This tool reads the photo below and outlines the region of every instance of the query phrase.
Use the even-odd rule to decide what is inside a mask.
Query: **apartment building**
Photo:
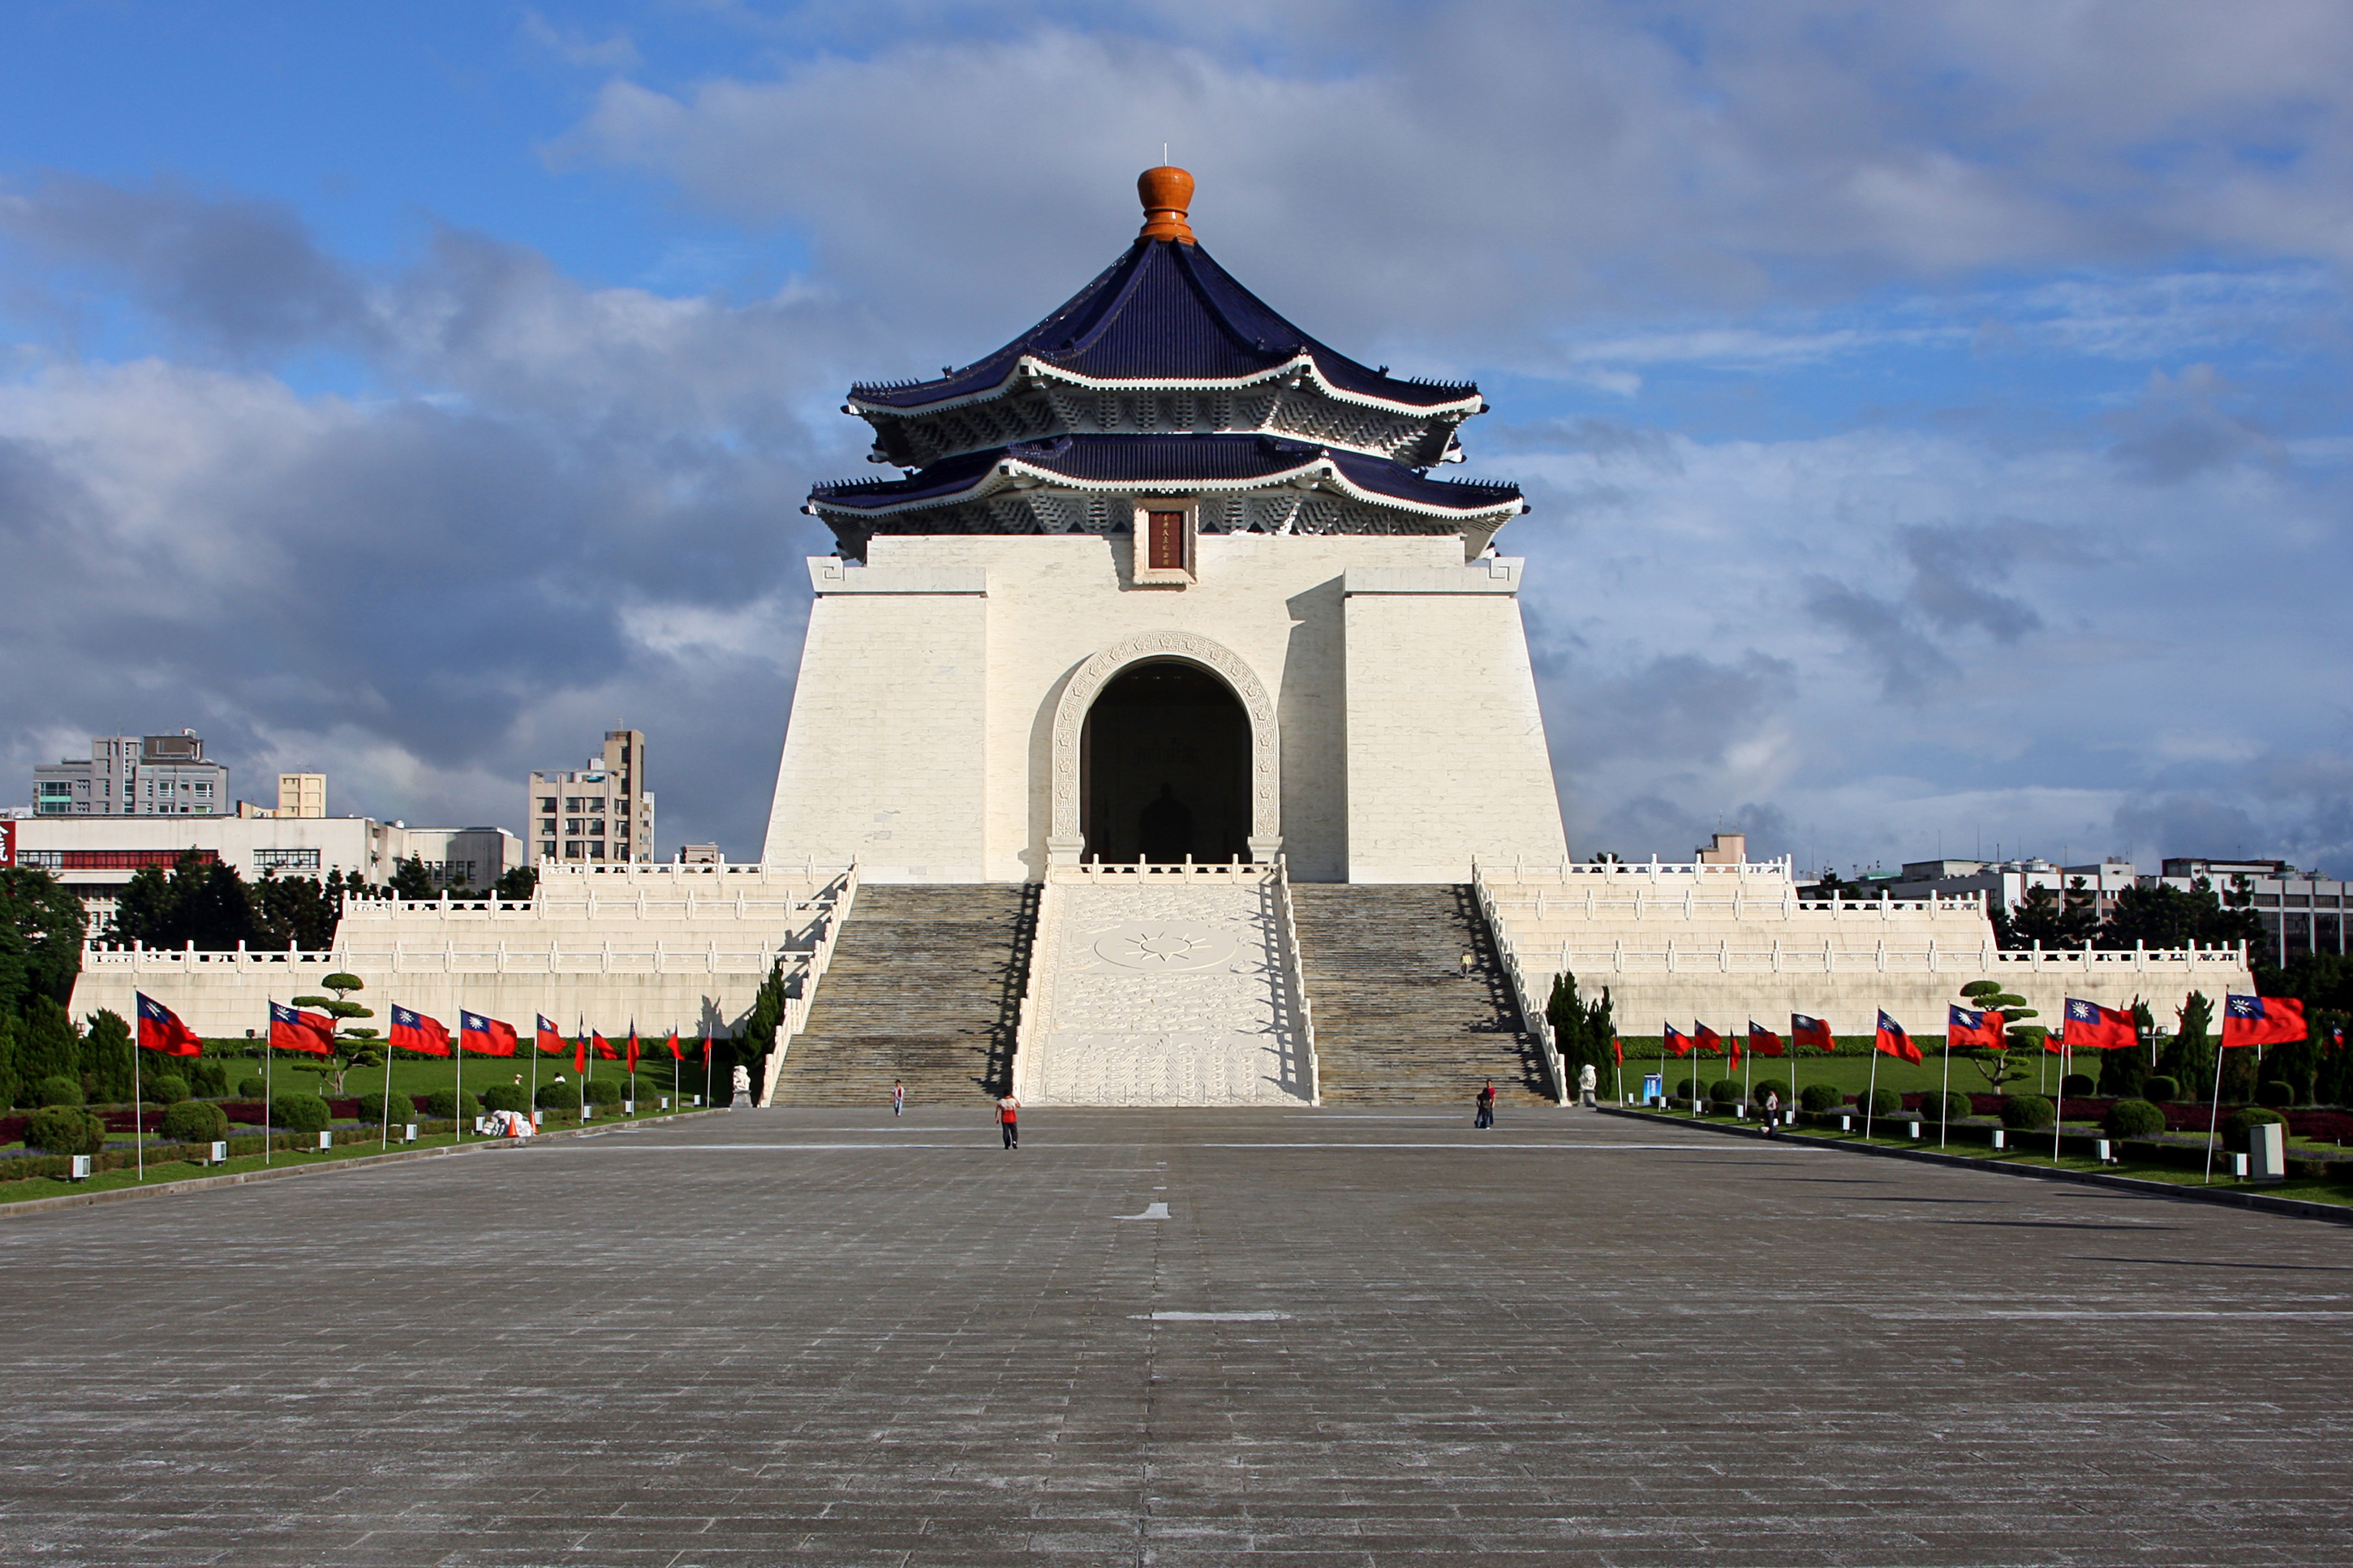
[[[189,729],[175,734],[93,737],[88,760],[69,758],[34,769],[34,813],[37,817],[72,816],[231,816],[227,767],[205,760],[203,740]]]
[[[646,785],[645,740],[641,731],[617,729],[607,732],[602,753],[581,769],[531,773],[527,800],[527,838],[541,859],[570,863],[651,862],[654,858],[656,796]]]

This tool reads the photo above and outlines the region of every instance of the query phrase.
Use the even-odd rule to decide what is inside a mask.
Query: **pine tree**
[[[100,1010],[90,1016],[82,1046],[83,1068],[90,1086],[90,1099],[100,1103],[126,1103],[132,1099],[134,1075],[130,1053],[134,1049],[129,1026],[121,1016],[110,1010]]]
[[[2149,1069],[2146,1047],[2138,1047],[2102,1051],[2096,1090],[2100,1095],[2116,1099],[2140,1099]],[[2135,1022],[2137,1037],[2147,1039],[2153,1026],[2152,1016],[2147,1003],[2136,997],[2131,1009]]]
[[[17,1030],[18,1098],[26,1098],[46,1077],[59,1076],[79,1078],[82,1068],[80,1040],[64,1007],[47,995],[35,997]]]
[[[1598,1079],[1603,1074],[1612,1072],[1616,1065],[1617,1047],[1613,1005],[1609,989],[1606,985],[1599,1000],[1588,1009],[1587,1032]]]
[[[14,1012],[0,1007],[0,1108],[14,1107],[21,1083],[17,1064],[17,1037],[20,1027]]]
[[[1553,1031],[1555,1047],[1560,1058],[1565,1089],[1573,1093],[1584,1064],[1593,1059],[1589,1014],[1580,1000],[1575,975],[1566,970],[1557,974],[1545,1013]]]
[[[2162,1054],[2160,1064],[2164,1075],[2175,1079],[2183,1100],[2195,1101],[2208,1098],[2215,1069],[2215,1049],[2207,1034],[2213,1016],[2212,1005],[2200,992],[2191,992],[2178,1016],[2179,1028],[2170,1044]]]

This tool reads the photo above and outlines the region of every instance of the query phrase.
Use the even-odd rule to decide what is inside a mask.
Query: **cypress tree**
[[[19,1027],[14,1013],[0,1008],[0,1108],[14,1107],[21,1082],[17,1068],[17,1038]]]
[[[2215,1048],[2207,1034],[2213,1016],[2211,1002],[2200,992],[2190,993],[2179,1015],[2179,1030],[2163,1054],[2159,1064],[2165,1075],[2175,1079],[2186,1101],[2208,1100],[2215,1078]]]
[[[2128,1049],[2109,1049],[2102,1052],[2096,1089],[2103,1096],[2118,1099],[2139,1099],[2150,1069],[2145,1048],[2137,1046]],[[2132,1006],[2137,1034],[2146,1036],[2152,1026],[2152,1016],[2147,1003],[2137,998]]]
[[[1598,1081],[1603,1074],[1612,1073],[1616,1066],[1616,1031],[1610,989],[1606,985],[1599,1000],[1588,1009],[1587,1034]]]
[[[80,1040],[65,1008],[48,996],[36,996],[17,1029],[16,1066],[20,1097],[28,1093],[32,1086],[51,1076],[66,1076],[79,1079],[82,1068]]]
[[[104,1103],[125,1103],[131,1100],[132,1091],[132,1036],[126,1021],[111,1010],[100,1010],[90,1017],[90,1027],[82,1045],[83,1062],[93,1100]]]
[[[1545,1013],[1553,1030],[1555,1045],[1560,1058],[1567,1088],[1573,1092],[1582,1066],[1591,1059],[1591,1043],[1588,1036],[1589,1016],[1580,1000],[1575,975],[1566,970],[1557,974]]]

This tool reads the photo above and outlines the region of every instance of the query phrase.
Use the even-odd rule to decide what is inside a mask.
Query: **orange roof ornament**
[[[1187,220],[1189,205],[1195,191],[1195,180],[1187,171],[1168,164],[1148,169],[1138,177],[1137,186],[1146,220],[1138,237],[1149,240],[1175,240],[1188,246],[1198,242]]]

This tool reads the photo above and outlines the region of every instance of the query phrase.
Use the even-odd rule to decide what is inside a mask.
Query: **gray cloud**
[[[2220,406],[2232,389],[2210,363],[2190,364],[2176,378],[2154,369],[2142,401],[2134,409],[2110,417],[2118,437],[2109,456],[2131,477],[2151,484],[2173,484],[2205,470],[2253,458],[2276,463],[2282,456],[2278,443],[2255,422],[2234,416]]]

